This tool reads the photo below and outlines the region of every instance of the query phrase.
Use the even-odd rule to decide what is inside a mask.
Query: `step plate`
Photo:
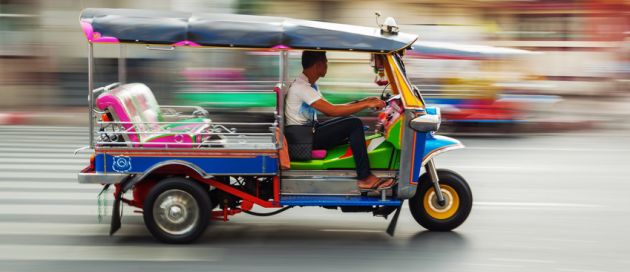
[[[280,205],[285,206],[400,206],[402,201],[395,199],[390,199],[384,201],[377,197],[359,196],[309,196],[287,195],[282,195],[280,199]]]

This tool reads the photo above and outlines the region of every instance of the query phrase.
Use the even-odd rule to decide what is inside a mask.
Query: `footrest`
[[[397,199],[383,200],[379,197],[361,196],[318,196],[296,195],[282,195],[280,199],[280,205],[285,206],[400,206],[402,201]]]

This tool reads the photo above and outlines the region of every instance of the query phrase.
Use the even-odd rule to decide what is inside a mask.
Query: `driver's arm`
[[[332,104],[322,98],[312,103],[311,106],[317,110],[329,116],[337,117],[340,116],[347,116],[368,108],[375,108],[379,109],[385,106],[385,103],[381,100],[375,97],[362,100],[355,103],[341,104]]]

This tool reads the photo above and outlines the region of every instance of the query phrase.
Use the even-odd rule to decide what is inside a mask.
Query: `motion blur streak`
[[[397,0],[387,1],[335,0],[135,0],[0,0],[0,271],[428,271],[629,271],[630,187],[630,2],[621,0],[471,0]],[[76,174],[90,160],[85,152],[73,156],[74,149],[87,145],[87,44],[78,21],[80,10],[91,7],[130,8],[279,16],[376,27],[374,11],[395,18],[402,32],[418,34],[420,38],[404,56],[408,77],[421,91],[426,102],[441,107],[443,121],[440,134],[455,134],[468,148],[437,157],[439,165],[463,173],[476,197],[469,220],[453,232],[427,232],[417,226],[404,204],[395,238],[385,235],[387,221],[364,214],[345,213],[317,208],[295,208],[272,218],[258,218],[244,215],[212,226],[196,244],[175,247],[154,241],[142,224],[142,216],[126,206],[123,227],[115,236],[108,236],[112,194],[105,201],[109,205],[102,224],[97,221],[99,186],[77,185]],[[260,122],[273,120],[274,98],[271,91],[278,78],[278,59],[274,52],[191,49],[179,48],[171,52],[149,51],[142,46],[126,47],[126,81],[147,83],[163,105],[199,105],[209,110],[213,119]],[[329,52],[329,72],[318,84],[327,99],[337,104],[381,93],[367,54]],[[118,46],[96,45],[95,85],[99,87],[118,80]],[[300,73],[300,52],[290,53],[290,78]],[[361,115],[369,126],[375,117],[372,111]],[[234,91],[251,91],[249,96]]]

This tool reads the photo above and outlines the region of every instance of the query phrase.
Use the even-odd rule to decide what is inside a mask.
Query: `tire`
[[[444,169],[437,169],[441,189],[447,201],[444,208],[440,207],[438,203],[433,184],[427,172],[419,178],[418,188],[415,195],[409,201],[409,208],[414,218],[420,225],[429,230],[434,231],[449,231],[458,227],[466,220],[471,210],[473,199],[471,190],[466,181],[456,173],[452,171]]]
[[[157,240],[167,243],[178,244],[191,243],[203,234],[209,224],[211,203],[208,196],[208,192],[199,184],[191,180],[180,177],[171,177],[163,180],[157,183],[149,192],[143,204],[144,209],[143,216],[146,227]]]

